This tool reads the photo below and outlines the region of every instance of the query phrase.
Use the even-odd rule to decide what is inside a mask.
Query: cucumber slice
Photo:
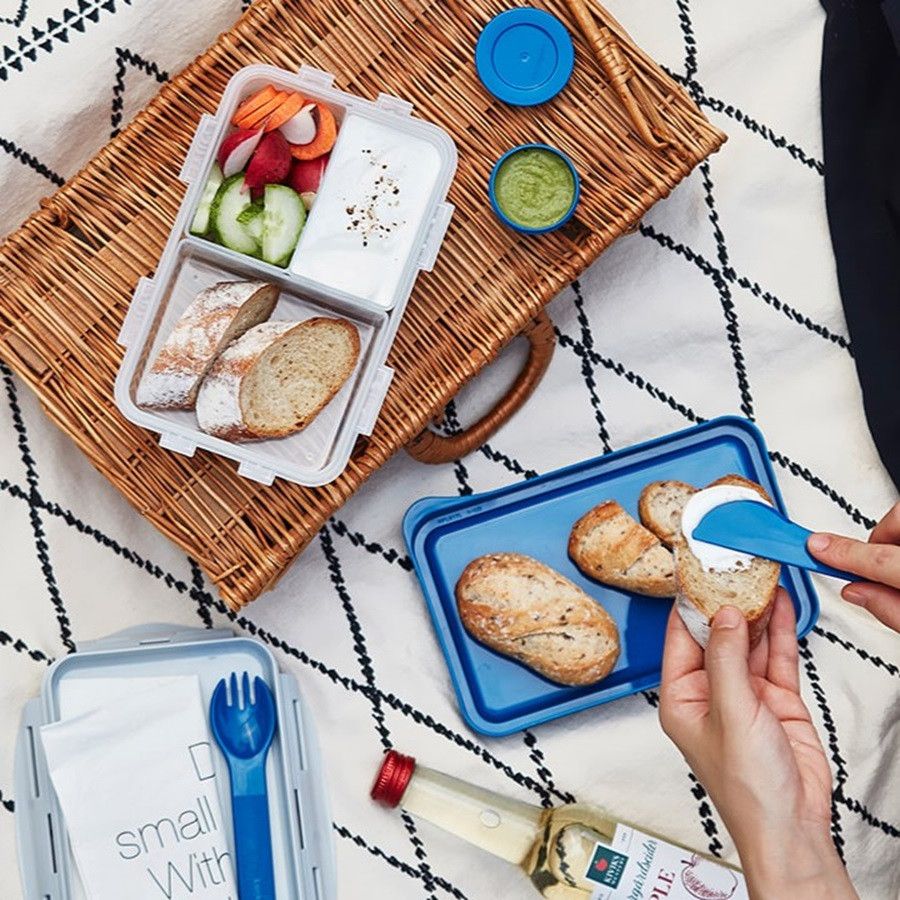
[[[261,246],[263,230],[263,206],[262,201],[254,201],[251,205],[247,207],[238,215],[237,220],[257,242]]]
[[[261,243],[239,219],[242,212],[252,205],[252,199],[249,191],[242,192],[244,173],[238,173],[225,180],[219,188],[212,202],[210,214],[211,227],[214,238],[225,247],[247,255],[258,255]]]
[[[224,178],[222,171],[218,163],[214,163],[202,193],[198,207],[189,229],[191,234],[202,236],[206,235],[209,229],[210,211],[213,200]]]
[[[306,220],[306,211],[300,195],[291,188],[283,185],[267,185],[264,190],[264,203],[262,245],[262,258],[267,262],[282,266],[287,265],[297,243]]]

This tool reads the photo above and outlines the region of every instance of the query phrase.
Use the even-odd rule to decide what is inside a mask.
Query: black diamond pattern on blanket
[[[168,80],[168,74],[155,63],[126,48],[116,47],[116,69],[111,110],[111,124],[110,139],[119,133],[123,119],[129,120],[135,112],[145,104],[147,96],[152,96],[156,88],[142,91],[141,99],[131,104],[129,109],[125,109],[126,79],[129,69],[137,70],[154,79],[157,84],[161,84]]]
[[[739,194],[744,181],[777,181],[820,193],[821,160],[790,135],[791,122],[766,122],[765,107],[744,108],[718,84],[704,83],[715,33],[697,35],[689,0],[671,0],[672,33],[659,38],[671,70],[709,115],[731,133],[731,142],[646,217],[637,234],[622,240],[550,306],[560,342],[555,359],[532,404],[470,458],[426,472],[406,458],[392,461],[327,524],[272,597],[239,614],[230,613],[209,588],[197,565],[139,523],[103,486],[84,493],[80,482],[98,481],[86,468],[72,484],[69,441],[55,434],[4,367],[0,423],[14,465],[0,474],[0,517],[28,534],[29,555],[6,562],[6,587],[27,601],[4,606],[0,616],[0,661],[18,702],[34,694],[48,662],[85,636],[79,617],[94,601],[108,604],[101,618],[109,631],[150,618],[211,627],[229,625],[266,643],[297,676],[316,716],[337,800],[334,827],[339,863],[350,885],[377,884],[379,896],[442,898],[520,897],[525,886],[486,858],[406,816],[391,819],[366,801],[369,776],[382,750],[395,746],[543,806],[580,799],[605,802],[626,818],[636,770],[659,768],[662,812],[657,827],[711,854],[731,855],[734,849],[707,793],[657,728],[658,693],[651,690],[592,712],[500,741],[472,735],[461,720],[397,525],[407,505],[425,493],[451,495],[487,490],[729,411],[756,419],[771,436],[770,451],[790,505],[801,503],[834,530],[870,528],[878,511],[874,497],[816,450],[828,427],[809,440],[801,416],[790,430],[769,419],[781,402],[800,409],[813,386],[799,382],[774,387],[766,372],[768,354],[774,352],[850,370],[851,352],[838,310],[824,319],[807,284],[818,272],[782,273],[783,265],[760,268],[759,249],[739,225],[752,214],[752,198]],[[865,753],[836,666],[896,692],[900,670],[880,632],[865,621],[834,614],[824,617],[800,647],[803,688],[835,771],[831,835],[854,876],[864,877],[869,860],[896,858],[898,826],[876,785],[878,760]],[[0,81],[30,62],[128,0],[80,0],[45,26],[0,50]],[[167,75],[153,60],[122,46],[116,50],[110,117],[112,135]],[[11,759],[0,754],[0,833],[11,842]],[[487,390],[483,381],[446,409],[445,429],[454,432],[473,417],[470,400]],[[24,149],[0,138],[1,149],[54,185],[63,180]],[[96,599],[88,598],[74,573],[81,565],[102,572]],[[762,148],[771,172],[742,174],[734,167]],[[512,368],[505,358],[484,379],[495,395]],[[0,7],[0,25],[22,24],[29,12],[24,0],[12,16]],[[565,409],[571,426],[558,437],[550,409]],[[655,320],[679,322],[674,334],[649,328]],[[816,414],[827,421],[827,398],[817,398]],[[352,880],[358,868],[372,877]]]

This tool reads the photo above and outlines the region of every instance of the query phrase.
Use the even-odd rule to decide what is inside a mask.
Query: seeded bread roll
[[[197,403],[198,422],[203,431],[229,441],[242,441],[281,437],[303,430],[334,397],[354,370],[360,353],[358,330],[346,320],[316,317],[302,322],[267,322],[250,329],[221,354],[201,386]]]
[[[638,507],[640,519],[643,525],[657,536],[663,544],[671,548],[681,527],[681,515],[685,505],[697,489],[691,485],[676,479],[649,483],[641,493]]]
[[[754,557],[748,566],[730,571],[707,571],[691,550],[681,531],[680,524],[674,540],[676,605],[683,620],[694,638],[701,646],[706,647],[710,633],[710,624],[717,611],[725,605],[734,606],[741,610],[748,621],[751,645],[758,642],[766,628],[773,608],[780,574],[780,565],[775,561]],[[767,493],[761,486],[738,475],[728,475],[711,483],[709,487],[720,485],[735,485],[755,490],[766,502],[772,502]]]
[[[603,607],[570,581],[551,568],[530,557],[513,553],[498,553],[477,558],[467,566],[456,585],[456,599],[461,620],[468,633],[495,651],[514,658],[552,681],[567,685],[588,685],[598,682],[611,672],[619,655],[619,636],[616,624]]]
[[[136,401],[139,406],[155,409],[193,409],[200,384],[220,353],[250,328],[268,319],[274,310],[278,297],[278,288],[274,285],[258,281],[219,282],[200,292],[181,316],[151,365],[138,385]]]
[[[660,597],[673,597],[675,592],[674,563],[672,555],[654,534],[642,526],[615,501],[605,501],[587,512],[573,525],[568,544],[569,555],[581,571],[589,577],[606,584],[644,595]]]

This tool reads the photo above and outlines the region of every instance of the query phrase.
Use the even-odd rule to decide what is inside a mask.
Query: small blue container
[[[514,147],[503,154],[495,164],[490,177],[488,187],[489,196],[492,207],[497,217],[508,227],[518,232],[528,234],[541,234],[556,230],[566,224],[573,216],[580,198],[580,179],[574,164],[566,154],[554,147],[541,143],[530,143]],[[520,151],[536,149],[547,151],[557,156],[565,163],[572,175],[574,184],[573,199],[567,211],[558,221],[546,226],[535,228],[529,227],[515,221],[507,216],[499,205],[496,195],[495,184],[498,173],[503,164],[512,156]]]
[[[633,594],[598,583],[582,574],[568,556],[567,543],[572,524],[585,512],[604,500],[615,499],[636,518],[639,493],[648,482],[675,478],[702,487],[725,474],[738,473],[764,486],[779,511],[786,512],[761,431],[752,423],[740,417],[728,416],[487,493],[453,498],[424,498],[411,506],[404,519],[404,534],[454,686],[463,717],[474,730],[493,737],[505,735],[659,685],[663,644],[671,601]],[[611,674],[594,686],[572,687],[556,684],[471,638],[462,625],[455,602],[455,585],[466,565],[475,558],[495,551],[527,554],[554,568],[604,605],[619,627],[621,654]],[[820,605],[807,571],[783,565],[780,580],[794,603],[800,637],[814,627]]]

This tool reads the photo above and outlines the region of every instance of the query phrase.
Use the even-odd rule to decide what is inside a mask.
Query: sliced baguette
[[[596,683],[608,675],[615,665],[620,649],[618,628],[605,609],[573,583],[551,568],[530,557],[513,553],[498,553],[477,558],[467,566],[456,585],[456,599],[461,620],[468,633],[497,652],[516,659],[552,681],[567,685],[586,685]]]
[[[220,355],[201,386],[197,402],[198,423],[203,431],[229,441],[241,441],[281,437],[303,430],[334,397],[354,370],[360,353],[358,330],[346,320],[316,317],[302,322],[267,322],[250,329]]]
[[[656,597],[673,597],[675,592],[674,563],[672,555],[654,534],[642,526],[615,501],[605,501],[587,512],[573,525],[568,544],[569,555],[584,574],[606,584],[633,592]]]
[[[681,526],[681,515],[685,505],[697,489],[691,485],[678,480],[668,480],[650,483],[641,492],[638,506],[639,516],[642,524],[657,536],[662,543],[671,549]]]
[[[219,282],[200,292],[181,316],[138,386],[135,400],[139,406],[155,409],[190,409],[194,407],[201,382],[221,352],[250,328],[268,319],[275,308],[279,291],[275,285],[257,281]]]
[[[758,642],[766,628],[772,611],[780,574],[780,564],[754,556],[748,566],[732,571],[709,571],[705,569],[689,547],[679,527],[674,541],[676,597],[676,605],[683,620],[694,638],[701,646],[706,647],[710,634],[710,624],[717,611],[725,605],[734,606],[741,610],[748,621],[751,645]],[[752,489],[768,502],[772,500],[761,486],[738,475],[728,475],[711,483],[709,487],[725,484],[736,485]]]

